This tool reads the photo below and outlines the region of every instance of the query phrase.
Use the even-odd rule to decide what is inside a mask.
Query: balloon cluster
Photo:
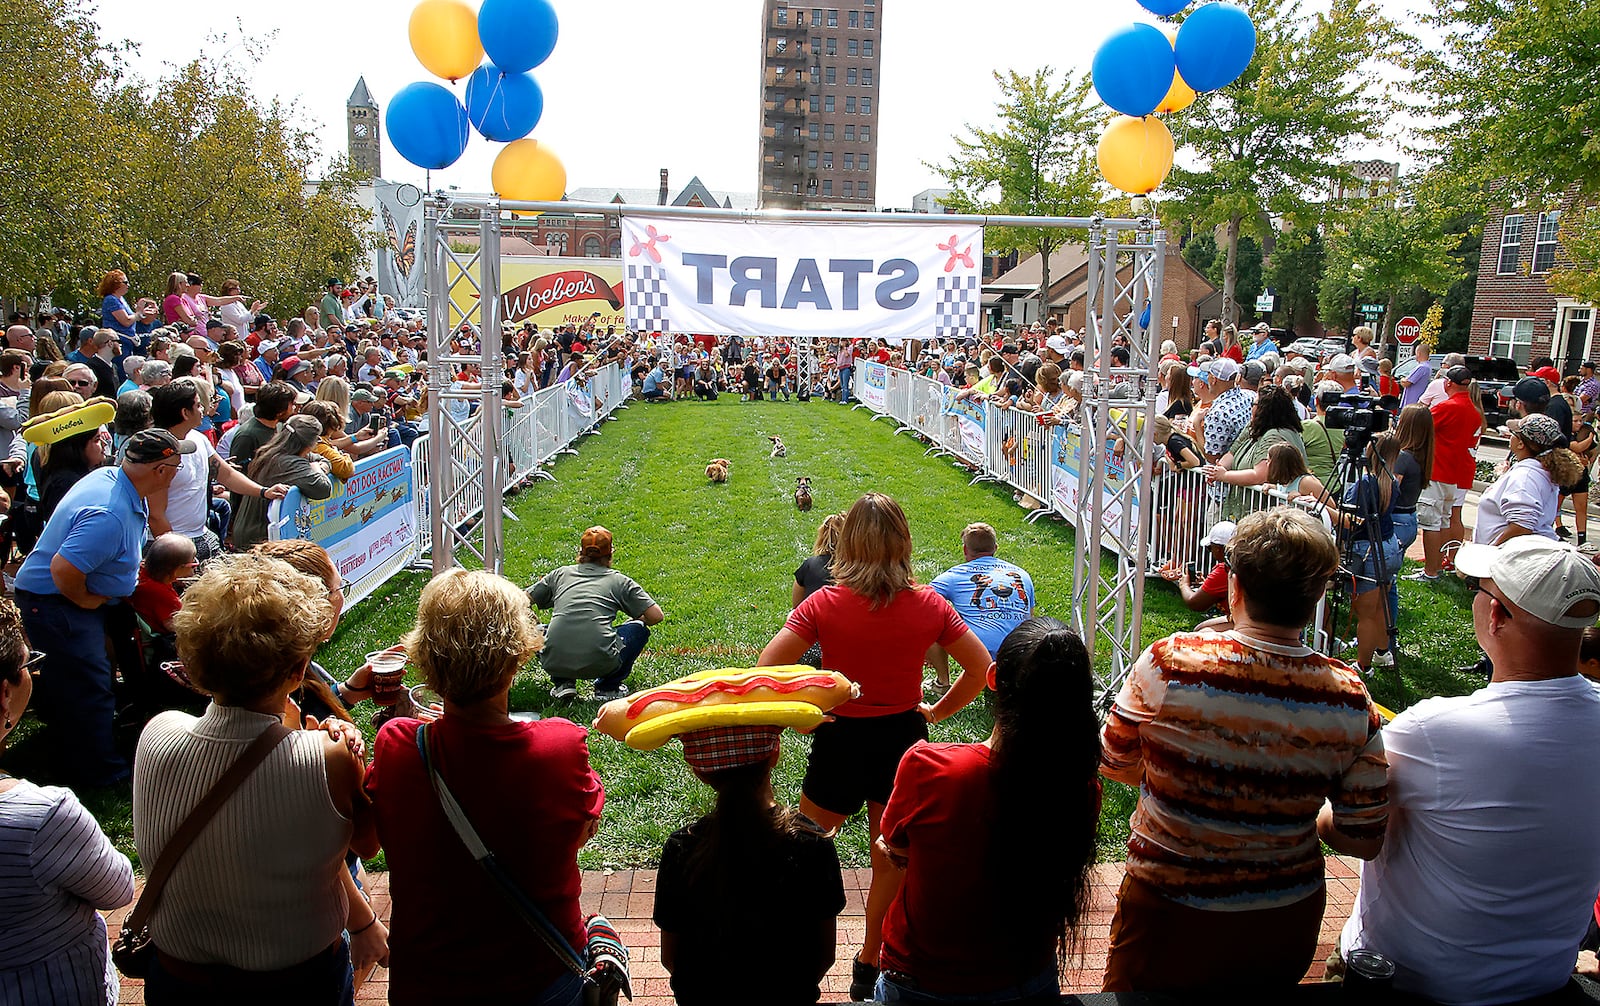
[[[566,192],[565,166],[548,148],[527,137],[539,122],[545,105],[542,90],[530,71],[550,57],[558,37],[558,19],[550,0],[484,0],[477,13],[462,0],[420,0],[409,18],[409,37],[413,51],[426,70],[453,83],[465,77],[465,104],[449,89],[432,82],[409,83],[391,101],[386,119],[389,138],[398,152],[411,164],[431,171],[456,163],[467,147],[470,126],[488,140],[508,144],[496,158],[492,171],[493,188],[504,199],[559,201]]]
[[[1098,145],[1097,160],[1102,176],[1115,188],[1134,195],[1145,195],[1160,187],[1172,167],[1175,141],[1160,116],[1183,110],[1201,93],[1216,90],[1233,82],[1248,68],[1256,49],[1256,29],[1248,13],[1237,4],[1216,0],[1197,7],[1178,25],[1131,24],[1112,33],[1097,50],[1092,63],[1092,84],[1103,102],[1119,113],[1107,127]],[[1182,11],[1191,0],[1139,0],[1140,5],[1158,16],[1169,17]]]

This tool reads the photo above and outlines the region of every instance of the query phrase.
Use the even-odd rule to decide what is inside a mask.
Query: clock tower
[[[379,134],[379,107],[370,95],[363,77],[359,79],[347,102],[348,151],[351,162],[357,170],[372,177],[381,175],[381,140]]]

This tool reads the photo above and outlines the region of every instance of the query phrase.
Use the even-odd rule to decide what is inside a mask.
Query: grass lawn
[[[863,491],[878,490],[896,497],[907,513],[915,540],[915,574],[923,582],[961,560],[959,532],[970,521],[988,521],[1000,535],[999,555],[1023,566],[1033,575],[1041,613],[1067,619],[1072,531],[1063,521],[1026,523],[1007,486],[968,486],[970,475],[942,460],[923,457],[924,445],[883,422],[827,402],[747,404],[725,395],[718,403],[635,404],[553,467],[557,480],[526,488],[509,504],[519,522],[506,522],[505,574],[524,586],[555,565],[571,562],[582,529],[599,522],[615,534],[616,566],[639,581],[668,613],[635,669],[636,690],[700,669],[750,665],[787,616],[793,570],[809,553],[817,524],[830,511],[846,509]],[[584,867],[653,865],[668,834],[708,809],[712,793],[689,774],[674,744],[647,755],[597,734],[590,739],[592,760],[604,780],[608,799],[602,831],[579,858]],[[1475,656],[1466,591],[1459,583],[1431,587],[1402,582],[1402,666],[1381,672],[1371,685],[1375,698],[1396,711],[1429,695],[1467,693],[1481,683],[1454,673]],[[402,574],[350,611],[319,660],[335,673],[349,673],[367,652],[395,641],[410,626],[424,574]],[[511,707],[589,722],[598,706],[586,696],[564,707],[551,703],[548,678],[534,666],[517,679]],[[1151,581],[1146,603],[1146,641],[1189,627],[1199,620],[1163,581]],[[1134,792],[1109,782],[1100,833],[1101,859],[1121,860]],[[121,848],[132,854],[130,796],[126,789],[80,794]],[[790,734],[774,780],[779,799],[797,804],[808,739]],[[991,720],[982,700],[931,731],[935,741],[971,741],[987,736]],[[50,778],[24,726],[7,760],[10,771],[43,782]],[[841,859],[854,866],[868,863],[864,818],[857,816],[840,836]],[[811,476],[816,509],[800,514],[791,503],[796,476]],[[729,483],[714,486],[704,478],[704,463],[714,456],[733,460]],[[781,435],[789,456],[769,460],[766,434]],[[366,726],[371,707],[357,708],[357,720]]]

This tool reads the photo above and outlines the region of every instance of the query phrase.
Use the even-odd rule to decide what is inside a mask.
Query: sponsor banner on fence
[[[321,546],[329,552],[351,598],[361,597],[398,562],[408,562],[417,552],[416,504],[411,451],[404,447],[390,449],[359,462],[349,480],[334,480],[333,496],[324,501],[309,501],[295,488],[276,507],[269,531],[271,538],[305,538]]]
[[[1052,492],[1058,511],[1076,524],[1078,514],[1082,508],[1081,487],[1083,469],[1082,438],[1077,428],[1056,427],[1052,455]],[[1104,526],[1107,533],[1116,536],[1121,525],[1123,506],[1120,497],[1113,498],[1126,484],[1130,474],[1127,464],[1127,456],[1112,444],[1104,448],[1102,462],[1104,477],[1102,496],[1104,503]],[[1120,410],[1112,410],[1113,423],[1120,423],[1123,417]],[[1135,496],[1133,518],[1138,520],[1140,502]]]
[[[980,398],[957,399],[957,389],[947,387],[942,389],[943,397],[943,414],[956,417],[961,435],[961,453],[969,460],[982,465],[986,459],[985,432],[986,412],[984,400]]]
[[[628,326],[642,332],[692,333],[705,332],[773,336],[976,338],[981,307],[982,227],[930,221],[871,225],[820,221],[803,223],[691,218],[627,214],[622,219]]]
[[[881,414],[886,413],[888,370],[886,363],[869,362],[861,365],[861,378],[851,389],[853,394],[873,412]]]
[[[620,330],[624,324],[622,305],[622,264],[613,258],[501,257],[502,319],[517,326],[526,321],[539,325],[541,330],[567,324],[579,324],[593,320],[599,327],[614,326]],[[446,265],[451,274],[452,329],[476,309],[478,296],[476,263],[465,272],[451,259]]]

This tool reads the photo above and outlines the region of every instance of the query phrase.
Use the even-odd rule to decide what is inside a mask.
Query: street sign
[[[1396,341],[1402,345],[1411,345],[1415,343],[1420,333],[1420,323],[1415,317],[1407,316],[1399,320],[1396,329]]]
[[[1380,315],[1385,312],[1385,305],[1381,304],[1360,304],[1360,313],[1369,315],[1373,314]]]
[[[1275,295],[1267,294],[1263,294],[1257,297],[1255,308],[1257,312],[1261,312],[1270,313],[1275,310]]]

